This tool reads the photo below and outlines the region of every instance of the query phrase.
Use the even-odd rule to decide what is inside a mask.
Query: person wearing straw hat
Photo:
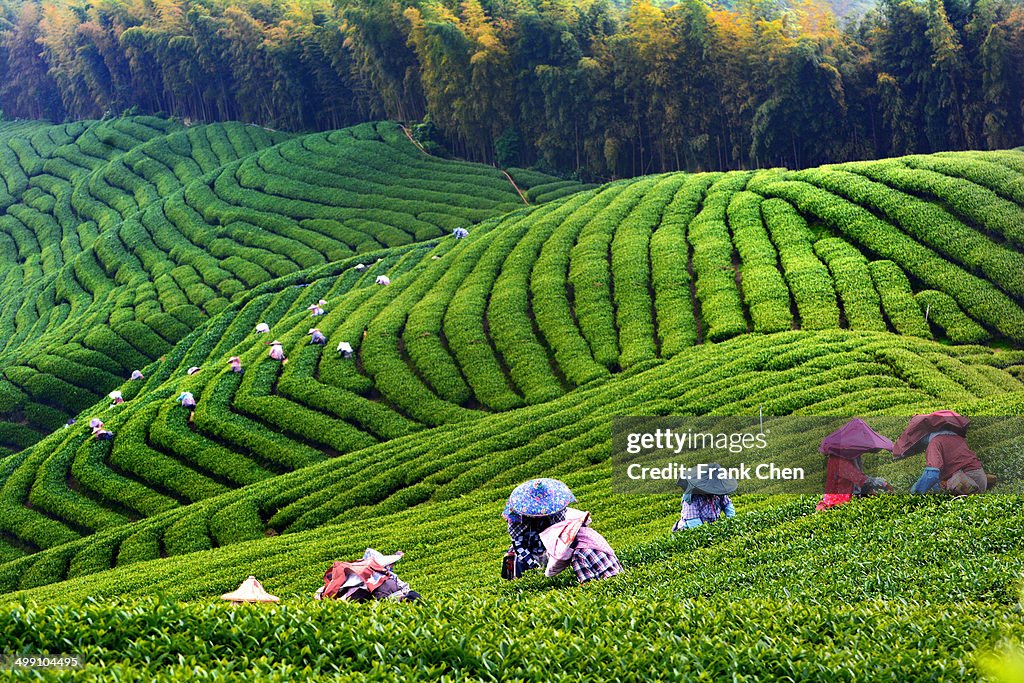
[[[590,527],[590,513],[567,507],[564,514],[566,519],[551,525],[540,532],[541,540],[545,548],[548,560],[545,569],[545,576],[554,577],[570,566],[580,584],[590,581],[614,576],[622,572],[623,568],[614,551],[604,537]]]
[[[113,439],[113,433],[109,430],[102,426],[92,428],[92,434],[95,439],[101,441],[108,441]]]
[[[232,356],[228,362],[232,372],[239,374],[242,374],[244,371],[241,362],[240,357],[236,356]]]
[[[671,531],[675,532],[718,521],[724,515],[727,519],[735,516],[735,508],[728,494],[736,492],[738,484],[736,480],[725,477],[725,469],[716,463],[694,466],[686,475],[678,480],[677,484],[685,489],[682,498],[680,518],[673,526]]]
[[[307,334],[311,336],[310,345],[326,345],[326,338],[324,334],[317,328],[311,328]]]
[[[966,495],[986,492],[990,486],[990,481],[977,454],[967,445],[966,434],[970,419],[947,409],[924,415],[915,415],[897,441],[893,450],[894,459],[901,459],[921,452],[925,452],[925,467],[921,476],[911,488],[912,493],[920,494],[943,491],[958,495]]]
[[[270,328],[268,324],[264,322],[256,324],[255,332],[258,334],[265,334],[270,332]]]
[[[269,357],[274,360],[285,362],[287,361],[282,344],[279,340],[275,340],[269,343],[270,346]]]
[[[816,506],[817,511],[839,506],[851,501],[854,495],[863,496],[873,495],[880,492],[893,490],[891,485],[882,478],[868,476],[863,470],[862,456],[866,453],[883,450],[893,451],[893,443],[887,438],[873,430],[865,421],[859,418],[854,418],[825,438],[819,447],[819,452],[827,457],[824,497]]]
[[[194,410],[196,405],[195,399],[192,393],[187,391],[183,391],[176,400],[178,402],[185,408],[190,410]]]
[[[130,376],[130,381],[135,381],[144,379],[144,376],[142,372],[138,370],[133,370]]]
[[[316,591],[313,598],[320,600],[331,598],[356,602],[365,602],[371,600],[414,601],[420,598],[420,594],[410,588],[409,584],[399,579],[393,570],[393,565],[405,555],[401,550],[392,555],[385,555],[372,548],[366,548],[362,559],[351,562],[336,561],[324,575],[324,585]]]
[[[561,481],[548,478],[529,480],[515,488],[508,500],[502,515],[507,522],[511,545],[502,562],[502,577],[506,579],[518,578],[526,570],[544,567],[546,576],[555,576],[570,565],[581,583],[616,575],[622,571],[622,567],[608,542],[589,526],[590,517],[589,513],[569,508],[569,504],[576,500],[570,489]]]
[[[114,390],[109,393],[107,397],[111,399],[112,403],[110,407],[124,403],[124,400],[122,392],[118,390]]]
[[[92,418],[89,422],[89,426],[92,431],[92,436],[98,440],[104,441],[113,439],[113,434],[110,430],[106,429],[103,422],[97,418]]]

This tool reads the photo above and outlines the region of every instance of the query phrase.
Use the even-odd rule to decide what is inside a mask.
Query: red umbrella
[[[819,452],[828,456],[836,456],[847,459],[854,459],[869,451],[884,450],[893,451],[894,445],[889,439],[873,430],[865,421],[859,418],[855,418],[847,422],[844,426],[827,436],[822,442],[819,448]]]
[[[922,440],[930,434],[937,431],[948,430],[964,436],[970,423],[969,418],[948,410],[942,410],[924,415],[916,415],[912,417],[907,427],[897,440],[893,451],[895,460],[910,456],[923,451],[926,445]]]

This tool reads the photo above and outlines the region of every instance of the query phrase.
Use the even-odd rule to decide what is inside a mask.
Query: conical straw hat
[[[224,594],[220,597],[224,600],[236,602],[279,602],[279,598],[266,592],[260,582],[253,576],[249,576],[239,587],[236,591]]]

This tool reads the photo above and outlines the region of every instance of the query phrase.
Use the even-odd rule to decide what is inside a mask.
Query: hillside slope
[[[974,672],[975,649],[1022,632],[1014,616],[1024,555],[1019,489],[967,501],[890,497],[814,515],[812,497],[746,494],[731,522],[671,537],[678,497],[615,495],[609,477],[611,418],[622,415],[854,415],[889,418],[947,407],[972,416],[1024,415],[1024,151],[940,154],[809,169],[653,176],[587,188],[515,168],[509,172],[528,202],[499,170],[426,157],[392,123],[286,138],[240,125],[179,129],[172,123],[131,119],[58,127],[7,123],[0,136],[15,157],[28,138],[42,161],[7,169],[0,251],[4,456],[0,457],[0,593],[10,594],[0,615],[27,647],[50,647],[47,634],[17,627],[22,600],[101,604],[41,615],[48,624],[149,613],[195,626],[176,647],[183,657],[224,658],[223,611],[170,600],[207,601],[251,573],[291,602],[306,601],[331,560],[357,555],[367,546],[407,552],[400,573],[432,599],[410,615],[450,621],[469,634],[495,630],[519,610],[511,632],[537,631],[543,643],[568,633],[588,635],[600,650],[572,661],[623,674],[655,662],[642,654],[620,661],[638,641],[687,648],[673,664],[693,681],[737,670],[749,677],[811,678],[845,660],[868,667],[871,658],[856,640],[890,635],[898,652],[925,651],[932,659],[893,658],[871,675],[880,680],[928,674],[953,681]],[[622,556],[627,575],[574,593],[567,577],[501,584],[495,566],[507,542],[499,512],[511,487],[534,475],[564,478]],[[367,679],[379,674],[371,650],[391,674],[534,677],[539,650],[467,636],[457,643],[427,623],[409,631],[404,612],[381,606],[365,615],[336,605],[319,611],[272,611],[287,628],[389,629],[391,636],[353,636],[343,653]],[[71,624],[60,627],[89,653],[112,657],[125,643]],[[1018,476],[1021,435],[1005,430],[1003,456],[985,464],[1008,480]],[[904,489],[921,462],[882,463],[871,464]],[[296,651],[284,643],[256,665],[296,667]],[[136,652],[119,663],[126,676],[159,674]],[[927,628],[957,618],[957,636],[931,641]],[[85,424],[101,417],[116,437],[96,442]],[[273,626],[271,618],[239,610],[254,633]],[[574,667],[562,662],[544,667],[551,680],[569,677]],[[174,399],[187,389],[199,400],[193,416]],[[667,616],[646,628],[634,618],[659,607]],[[268,340],[281,340],[288,363],[268,357]],[[812,450],[792,453],[793,463],[822,464]],[[127,400],[119,406],[99,397],[116,386]],[[157,592],[163,603],[117,603]],[[762,616],[737,618],[729,599]],[[712,649],[731,642],[730,659],[715,660]],[[325,333],[327,345],[309,344],[313,326]],[[42,436],[68,414],[78,423]],[[679,630],[683,621],[706,634],[695,639]],[[82,170],[54,176],[70,157]],[[314,665],[327,674],[337,662],[327,656]],[[341,341],[353,346],[351,359],[334,350]],[[445,235],[468,226],[465,240]],[[230,372],[233,355],[246,372]]]
[[[154,361],[240,294],[274,278],[367,251],[428,239],[524,205],[518,192],[502,173],[489,167],[431,158],[419,151],[395,124],[368,124],[338,132],[294,137],[252,126],[225,124],[189,127],[148,116],[60,125],[13,123],[0,128],[0,168],[7,187],[0,200],[0,394],[0,453],[26,447],[110,391],[134,371]],[[573,189],[549,177],[532,173],[521,186],[555,197]]]
[[[130,537],[131,560],[177,554],[270,533],[311,528],[362,505],[392,510],[467,493],[495,477],[504,484],[564,462],[598,463],[607,456],[608,420],[614,414],[792,414],[906,413],[951,404],[990,415],[1018,410],[1024,353],[1008,349],[936,345],[925,338],[956,342],[999,340],[999,347],[1019,346],[1024,327],[1019,188],[1024,154],[1009,152],[913,157],[806,171],[657,176],[617,183],[486,220],[472,229],[468,239],[409,243],[300,270],[219,301],[220,312],[146,370],[146,381],[122,384],[127,403],[109,408],[103,401],[81,414],[80,424],[1,462],[0,543],[8,588],[82,572],[72,558],[84,552],[88,572],[122,563],[120,545]],[[288,365],[268,359],[264,339],[252,332],[257,322],[267,322],[288,353]],[[145,292],[149,271],[124,266],[117,276],[124,294]],[[83,423],[99,415],[118,436],[111,444],[92,441]],[[62,559],[23,580],[34,553],[49,547]],[[192,422],[173,399],[184,389],[200,399]],[[164,533],[186,516],[187,541],[166,541]],[[309,345],[308,329],[315,325],[328,336],[328,347]],[[651,405],[636,392],[641,385],[667,391]],[[331,349],[341,340],[352,344],[356,357],[346,360]],[[100,551],[67,542],[98,533]],[[225,361],[237,354],[247,371],[241,376],[228,371]],[[311,318],[306,307],[326,298],[326,316]],[[268,149],[275,155],[295,144],[312,145],[305,137]],[[361,462],[392,463],[389,470],[362,471]],[[341,136],[352,141],[376,129],[368,127]],[[134,315],[115,301],[111,317]],[[321,463],[288,481],[279,475]],[[457,192],[448,198],[454,216],[462,200]],[[588,402],[597,399],[586,414],[567,410]],[[282,200],[272,203],[279,211],[300,209]],[[531,430],[518,437],[514,428],[525,419]],[[514,452],[512,468],[494,452]],[[565,439],[560,430],[592,426]],[[392,279],[386,288],[373,283],[383,273]],[[661,371],[673,380],[666,386],[653,379]]]
[[[553,581],[531,576],[509,586],[496,577],[496,560],[504,549],[499,495],[477,494],[431,508],[386,516],[372,524],[357,519],[311,531],[178,558],[145,563],[62,584],[57,607],[52,586],[29,591],[0,608],[0,621],[13,639],[34,651],[59,651],[70,643],[89,665],[75,677],[97,681],[115,671],[127,677],[178,680],[244,667],[274,681],[315,674],[319,680],[380,680],[383,671],[406,680],[436,680],[443,675],[488,680],[631,680],[671,669],[673,680],[811,680],[864,681],[976,679],[980,660],[1007,642],[1024,638],[1019,612],[1019,576],[1024,567],[1024,527],[1016,511],[1022,500],[1001,495],[965,501],[893,498],[859,501],[826,515],[813,514],[813,500],[743,497],[738,518],[681,535],[668,535],[677,500],[637,502],[608,494],[604,472],[575,475],[572,485],[628,568],[623,576],[579,589],[565,576]],[[367,545],[408,552],[396,570],[427,598],[419,605],[313,603],[310,596],[331,561],[356,555]],[[213,604],[213,597],[253,571],[285,602],[282,606]],[[167,650],[175,652],[172,665],[152,661]]]

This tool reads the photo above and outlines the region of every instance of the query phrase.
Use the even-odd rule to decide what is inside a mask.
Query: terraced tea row
[[[251,337],[223,355],[249,346],[241,379],[206,355],[202,372],[186,376],[184,366],[199,359],[199,339],[190,353],[167,361],[178,366],[164,382],[127,401],[105,422],[117,435],[112,443],[87,440],[85,429],[52,436],[35,449],[7,459],[2,515],[7,563],[0,570],[0,586],[7,590],[55,581],[137,561],[192,552],[274,534],[316,529],[341,519],[372,517],[468,496],[481,487],[506,489],[522,479],[542,474],[569,477],[609,458],[610,417],[622,414],[750,414],[761,408],[768,414],[908,414],[944,405],[975,415],[1024,410],[1024,384],[1004,369],[1024,362],[1020,352],[995,352],[979,347],[952,347],[884,334],[842,332],[790,332],[765,337],[746,335],[723,345],[703,345],[667,362],[654,361],[609,381],[575,391],[544,404],[460,421],[423,432],[424,425],[351,388],[346,390],[309,371],[317,364],[352,368],[352,362],[305,343],[298,328],[285,332],[288,365],[265,359],[265,346]],[[298,327],[310,324],[291,291],[257,300],[263,313],[290,305]],[[220,332],[225,340],[242,337],[256,316],[247,307]],[[193,423],[172,398],[186,388],[199,398]],[[330,458],[342,449],[352,451],[340,459]],[[21,553],[51,548],[25,558]]]
[[[655,671],[672,662],[684,680],[701,680],[706,674],[820,678],[820,671],[840,672],[862,664],[866,673],[838,675],[835,680],[913,678],[925,672],[937,681],[973,676],[981,658],[1006,640],[1021,638],[1018,576],[1024,565],[1019,497],[991,496],[964,501],[895,497],[861,500],[825,514],[814,514],[811,499],[741,497],[736,519],[675,535],[667,533],[679,500],[609,495],[607,474],[591,469],[569,479],[582,505],[617,549],[627,571],[617,578],[574,589],[564,577],[553,581],[529,575],[508,586],[495,576],[493,560],[504,550],[500,510],[507,490],[484,490],[454,501],[366,520],[348,519],[318,530],[249,542],[183,557],[138,564],[64,583],[59,594],[49,586],[31,590],[3,609],[0,619],[20,648],[59,652],[65,637],[88,662],[103,659],[107,669],[159,676],[183,673],[184,669],[150,668],[145,643],[170,643],[187,664],[216,669],[222,661],[236,663],[248,637],[276,644],[265,657],[246,660],[248,666],[296,672],[300,661],[327,676],[341,658],[347,676],[373,675],[383,668],[401,675],[431,677],[457,669],[491,681],[526,675],[568,680],[583,663],[626,677],[639,666]],[[416,605],[313,604],[310,595],[320,583],[320,568],[383,542],[407,554],[395,569],[428,599]],[[253,571],[284,606],[225,606],[208,603]],[[569,635],[589,642],[572,661],[549,654]],[[883,661],[857,638],[885,641],[887,652],[901,654]],[[685,630],[685,649],[670,635]],[[90,598],[88,605],[50,606]],[[142,632],[152,636],[130,647]],[[292,635],[278,641],[282,628]]]
[[[78,297],[77,311],[17,348],[36,365],[8,365],[5,376],[23,389],[35,375],[49,380],[58,399],[36,396],[41,411],[85,405],[78,424],[0,462],[0,550],[9,589],[30,565],[43,577],[201,549],[262,535],[310,528],[369,506],[384,512],[467,494],[481,485],[553,469],[570,473],[606,458],[608,419],[618,411],[655,414],[866,413],[954,405],[981,412],[1013,409],[1021,394],[1022,352],[941,346],[915,337],[1019,344],[1015,319],[1023,315],[1012,269],[1021,251],[989,231],[969,227],[957,210],[898,196],[940,212],[970,242],[972,259],[886,203],[890,187],[845,170],[653,176],[582,191],[546,204],[527,206],[500,171],[427,158],[394,126],[382,124],[287,140],[221,164],[167,195],[134,187],[135,202],[94,210],[103,232],[53,282],[91,262],[97,271]],[[99,385],[112,388],[132,369],[144,369],[145,379],[120,385],[125,404],[96,403]],[[115,434],[112,442],[89,439],[84,423],[99,416]],[[268,356],[265,340],[277,338],[287,362]],[[437,237],[453,226],[472,224],[466,238]],[[184,391],[198,399],[194,414],[173,400]],[[515,171],[520,185],[544,180]],[[968,163],[998,165],[1013,154]],[[310,344],[314,326],[328,345]],[[253,333],[260,322],[268,324],[269,338]],[[48,344],[67,335],[59,354]],[[230,371],[235,356],[245,374]]]
[[[271,279],[368,251],[425,240],[523,205],[521,197],[505,176],[489,167],[430,158],[415,148],[395,125],[381,124],[295,138],[249,125],[229,124],[184,128],[164,120],[138,117],[63,126],[9,124],[0,138],[7,193],[0,198],[6,212],[0,222],[0,329],[4,352],[0,397],[0,448],[11,451],[28,445],[115,387],[128,374],[160,356],[241,293]],[[552,186],[554,178],[533,173],[526,180]]]
[[[930,336],[934,330],[955,342],[982,342],[994,334],[1018,341],[1024,333],[1020,250],[996,234],[963,221],[982,219],[979,201],[990,199],[1003,233],[1021,207],[987,188],[1016,174],[1017,153],[965,154],[965,177],[941,176],[971,188],[974,203],[942,208],[858,175],[885,164],[843,166],[845,170],[679,175],[610,186],[556,202],[551,214],[505,221],[499,242],[468,254],[458,270],[405,295],[409,323],[422,334],[402,340],[433,393],[445,401],[501,409],[541,401],[646,359],[670,356],[703,339],[718,341],[741,333],[843,327]],[[22,175],[62,196],[68,210],[39,213],[69,253],[49,267],[25,265],[5,271],[6,297],[0,320],[7,320],[9,353],[0,388],[0,410],[9,416],[0,430],[0,447],[23,448],[116,385],[116,380],[159,356],[234,298],[265,281],[370,249],[413,243],[509,210],[521,201],[506,178],[493,169],[432,159],[413,147],[396,127],[380,123],[268,145],[278,139],[252,126],[213,126],[174,133],[131,147],[143,125],[133,119],[59,129],[76,143],[39,148],[54,158],[26,157]],[[523,184],[543,189],[551,180],[537,173],[513,170]],[[398,370],[392,379],[431,405],[432,399]],[[387,314],[391,333],[406,323],[393,306]],[[39,248],[25,240],[8,258]],[[959,157],[944,156],[933,162],[947,170]],[[923,158],[885,162],[906,169]]]

